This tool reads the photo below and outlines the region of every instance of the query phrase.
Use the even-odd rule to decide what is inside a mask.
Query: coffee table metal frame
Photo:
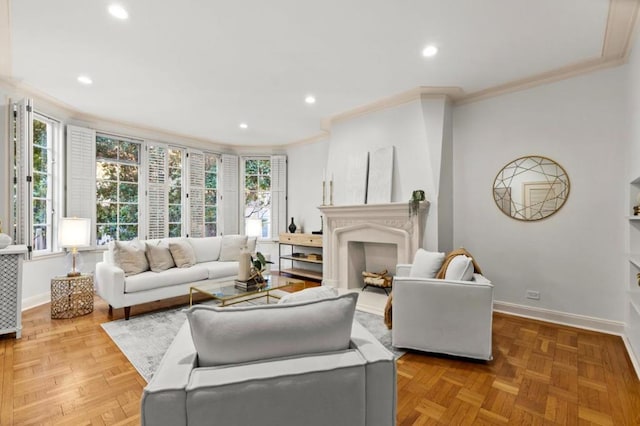
[[[190,287],[189,296],[189,306],[193,306],[193,293],[197,292],[205,294],[216,300],[220,301],[220,306],[227,306],[238,303],[263,297],[267,297],[267,304],[269,301],[269,296],[280,300],[280,297],[269,293],[273,290],[280,289],[292,285],[302,284],[306,288],[306,282],[301,280],[284,276],[265,276],[265,281],[264,285],[250,290],[242,290],[235,287],[235,281],[219,281],[209,280]]]

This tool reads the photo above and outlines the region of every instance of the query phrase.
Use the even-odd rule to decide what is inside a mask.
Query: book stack
[[[243,291],[248,291],[253,290],[257,288],[257,284],[255,280],[243,281],[235,280],[235,288],[236,288]]]

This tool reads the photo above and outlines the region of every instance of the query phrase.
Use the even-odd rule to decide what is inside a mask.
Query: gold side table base
[[[64,276],[51,279],[51,319],[65,319],[72,318],[88,314],[93,312],[94,304],[93,275],[82,275],[75,277],[70,277]]]

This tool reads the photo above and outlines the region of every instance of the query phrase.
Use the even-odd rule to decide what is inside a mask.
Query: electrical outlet
[[[526,293],[526,298],[536,300],[540,300],[540,293],[539,291],[531,290],[527,290]]]

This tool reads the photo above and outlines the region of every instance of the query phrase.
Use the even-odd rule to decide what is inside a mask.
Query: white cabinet
[[[16,339],[21,337],[21,320],[22,266],[23,260],[27,252],[27,247],[23,245],[13,245],[0,250],[0,334],[16,333]]]
[[[640,205],[640,176],[631,182],[629,194],[630,195],[629,214],[628,220],[629,224],[629,253],[628,257],[629,267],[627,290],[627,311],[625,325],[625,334],[630,348],[633,352],[632,357],[638,362],[640,362],[640,215],[634,215],[634,206]],[[640,367],[636,365],[637,370]]]

